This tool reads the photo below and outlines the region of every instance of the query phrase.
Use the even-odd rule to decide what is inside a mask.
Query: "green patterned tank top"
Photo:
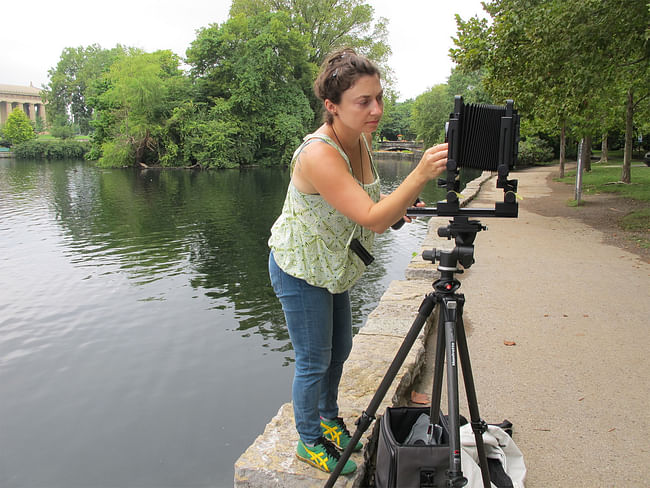
[[[314,286],[326,288],[332,293],[340,293],[349,289],[361,276],[365,269],[364,263],[349,247],[352,240],[356,237],[369,252],[374,242],[375,233],[360,226],[336,210],[320,195],[302,193],[290,182],[281,214],[272,227],[268,244],[273,252],[276,263],[288,274],[301,279]],[[292,169],[299,154],[305,146],[316,141],[322,141],[336,148],[347,163],[350,173],[353,174],[347,155],[332,139],[323,134],[310,134],[304,138],[303,142],[294,153],[291,164]],[[362,137],[370,158],[374,179],[371,184],[364,184],[355,178],[375,203],[380,200],[380,180],[366,138]]]

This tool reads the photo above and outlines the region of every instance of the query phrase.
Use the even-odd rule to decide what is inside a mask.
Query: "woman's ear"
[[[328,99],[325,99],[324,104],[326,110],[334,116],[338,115],[337,114],[337,108],[336,104],[335,104]]]

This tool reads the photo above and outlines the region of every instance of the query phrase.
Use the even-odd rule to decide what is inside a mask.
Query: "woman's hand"
[[[443,143],[429,148],[425,151],[416,169],[424,175],[429,180],[435,179],[437,177],[446,169],[448,150],[448,143]]]
[[[416,207],[425,207],[426,205],[426,203],[422,201],[418,198],[414,205]],[[405,222],[410,223],[418,217],[410,217],[405,215],[403,218]]]

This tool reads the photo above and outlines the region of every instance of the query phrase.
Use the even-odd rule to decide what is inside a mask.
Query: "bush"
[[[122,167],[133,166],[136,160],[135,151],[132,145],[127,142],[125,138],[117,138],[117,139],[104,142],[101,147],[102,156],[98,160],[97,165],[101,167]]]
[[[16,107],[9,115],[3,130],[3,136],[13,145],[19,144],[23,142],[28,141],[36,137],[34,130],[29,119],[22,109]]]
[[[518,164],[522,166],[532,165],[538,163],[550,161],[553,159],[554,155],[553,149],[549,143],[537,137],[529,137],[524,141],[519,142]]]
[[[53,137],[63,139],[71,139],[74,135],[74,128],[70,125],[55,125],[50,129],[50,133]]]
[[[83,159],[85,155],[90,149],[90,143],[83,141],[44,140],[43,140],[31,140],[14,146],[13,151],[16,158],[25,159]]]

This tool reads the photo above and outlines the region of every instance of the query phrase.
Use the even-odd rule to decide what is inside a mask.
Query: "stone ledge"
[[[432,263],[422,260],[421,253],[412,259],[405,273],[406,280],[392,282],[382,297],[376,309],[370,313],[366,322],[354,339],[352,352],[345,366],[339,390],[340,413],[353,433],[355,421],[368,406],[402,342],[412,325],[425,294],[431,292],[431,285],[438,275]],[[295,449],[298,438],[294,423],[292,405],[286,402],[266,427],[264,431],[235,463],[234,488],[309,488],[323,487],[329,475],[313,468],[295,457]],[[424,326],[377,411],[377,417],[389,406],[406,405],[412,388],[423,365],[425,356],[425,340],[436,317],[431,317]],[[353,475],[338,477],[336,488],[355,488],[367,485],[371,476],[376,443],[378,422],[375,421],[363,435],[364,450],[351,456],[359,468]],[[427,235],[422,244],[422,249],[430,249],[448,240],[437,236],[437,227],[447,224],[448,218],[431,218]],[[485,171],[481,176],[468,184],[463,192],[462,206],[467,205],[477,194],[482,184],[493,176]]]
[[[235,463],[235,488],[272,487],[285,488],[322,487],[328,478],[327,474],[319,471],[298,460],[295,456],[295,447],[299,437],[295,429],[291,403],[283,404],[278,413],[267,426],[265,430]],[[369,317],[367,323],[355,337],[351,354],[345,365],[339,390],[341,414],[353,433],[356,420],[369,404],[403,340],[399,332],[391,331],[384,333],[386,325],[396,318],[387,319],[376,313],[374,319]],[[423,364],[425,351],[424,345],[427,331],[423,330],[413,346],[381,404],[378,413],[384,411],[387,406],[405,404],[411,389]],[[368,450],[354,454],[352,458],[359,467],[354,475],[339,477],[335,487],[359,487],[368,474],[366,470]],[[372,446],[374,431],[369,428],[361,439],[365,446]],[[413,317],[398,319],[408,332]],[[390,313],[399,313],[399,307],[395,301]],[[413,308],[407,305],[402,308],[402,316],[407,317],[406,308]],[[412,293],[406,293],[410,298]]]

